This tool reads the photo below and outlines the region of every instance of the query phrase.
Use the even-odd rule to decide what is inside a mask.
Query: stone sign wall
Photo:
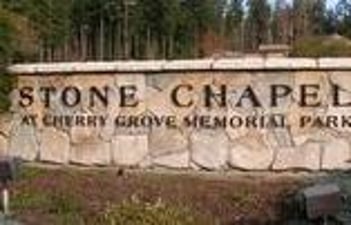
[[[231,169],[252,170],[285,170],[292,169],[325,170],[350,168],[351,138],[351,59],[273,59],[250,58],[227,60],[155,61],[96,63],[71,63],[16,65],[9,68],[10,72],[18,76],[18,84],[12,95],[13,103],[10,114],[0,116],[0,149],[2,154],[21,157],[26,160],[62,164],[114,166],[145,168],[162,167],[177,169],[227,170]]]

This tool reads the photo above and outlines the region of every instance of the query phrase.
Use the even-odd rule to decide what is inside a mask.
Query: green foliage
[[[340,0],[336,10],[326,8],[326,0],[297,0],[293,1],[283,0],[276,0],[276,6],[271,7],[273,1],[265,0],[114,0],[0,0],[0,63],[19,61],[50,61],[93,60],[140,59],[167,58],[166,59],[204,57],[230,50],[256,51],[260,44],[270,43],[287,44],[293,44],[299,39],[319,35],[327,35],[337,32],[341,35],[351,38],[351,0]]]
[[[299,40],[294,46],[292,55],[296,57],[351,57],[351,42],[343,39],[329,40],[324,37],[310,37],[312,38],[307,38]]]
[[[349,38],[351,38],[351,1],[349,0],[340,0],[337,6],[336,10],[338,15],[340,19],[338,28],[338,32]]]
[[[32,180],[37,178],[43,175],[45,175],[45,169],[37,167],[28,166],[24,166],[20,171],[19,169],[18,179],[21,180]]]
[[[108,225],[170,225],[192,225],[199,224],[194,217],[194,216],[190,211],[183,208],[173,207],[167,205],[161,202],[153,203],[155,204],[145,203],[136,200],[132,200],[134,201],[125,202],[120,205],[111,208],[107,210],[102,219],[101,224]]]
[[[11,207],[16,210],[22,210],[35,209],[39,208],[43,206],[46,206],[50,204],[49,198],[45,195],[42,193],[26,192],[21,193],[17,194],[11,203]]]
[[[239,44],[241,38],[240,35],[242,31],[242,25],[241,25],[244,18],[243,0],[232,0],[229,2],[228,11],[225,20],[225,32],[228,37],[230,42],[232,43],[231,45],[233,49],[238,48],[240,48]]]
[[[15,76],[6,74],[7,73],[3,73],[1,74],[0,75],[0,113],[3,113],[8,111],[11,105],[11,101],[10,100],[9,95],[13,88],[16,82],[16,80]]]
[[[265,0],[249,0],[248,2],[247,0],[248,12],[246,24],[247,34],[249,38],[246,40],[250,43],[248,44],[250,49],[257,49],[259,45],[264,43],[266,42],[268,37],[269,25],[270,11],[271,11],[269,3]]]
[[[11,104],[9,97],[11,91],[15,84],[16,80],[15,76],[6,74],[6,66],[20,49],[19,50],[20,42],[19,39],[21,38],[16,36],[21,36],[17,31],[17,26],[23,25],[21,18],[16,16],[10,12],[6,10],[0,8],[0,113],[7,112]]]
[[[11,203],[11,208],[18,212],[29,210],[44,210],[46,215],[51,215],[56,219],[54,224],[59,225],[84,224],[84,219],[81,212],[82,208],[81,204],[75,196],[71,194],[58,192],[40,192],[32,190],[26,190],[28,191],[16,194]]]
[[[324,0],[316,0],[312,5],[309,14],[311,25],[312,33],[315,35],[323,35],[325,32],[325,27],[324,27],[326,19],[327,19],[326,14],[327,16],[326,9],[326,1]]]
[[[12,47],[12,39],[11,37],[13,33],[13,29],[11,25],[10,21],[8,17],[8,12],[0,8],[0,67],[4,67],[8,57],[11,55]]]

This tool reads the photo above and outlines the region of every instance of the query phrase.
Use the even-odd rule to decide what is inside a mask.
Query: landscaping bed
[[[147,172],[106,169],[85,170],[73,168],[61,169],[26,167],[12,187],[12,196],[11,207],[14,217],[25,225],[67,225],[134,225],[231,225],[242,224],[249,225],[272,224],[280,224],[284,217],[283,203],[287,196],[291,196],[304,182],[303,176],[240,173],[236,174],[188,174],[151,171]]]

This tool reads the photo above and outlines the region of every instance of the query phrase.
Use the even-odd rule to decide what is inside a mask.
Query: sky
[[[328,7],[335,7],[336,3],[337,5],[337,0],[327,0]]]

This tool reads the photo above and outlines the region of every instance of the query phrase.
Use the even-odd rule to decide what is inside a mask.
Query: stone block
[[[17,124],[13,129],[10,136],[9,143],[9,155],[21,158],[24,160],[33,161],[37,159],[39,148],[39,144],[37,138],[37,132],[34,127],[25,125],[19,125]]]
[[[46,162],[61,163],[65,164],[69,162],[70,140],[68,134],[65,133],[57,130],[53,128],[46,128],[41,132],[40,139],[40,160]]]
[[[138,104],[134,107],[126,107],[120,108],[120,114],[127,115],[138,115],[144,113],[146,109],[146,103],[145,105],[146,97],[146,78],[144,74],[121,74],[117,76],[115,76],[115,85],[116,87],[127,86],[132,85],[136,87],[135,100]]]
[[[210,70],[212,66],[213,60],[211,59],[196,59],[194,60],[180,60],[168,61],[163,65],[163,69],[167,71],[178,70]]]
[[[321,169],[321,143],[315,142],[310,141],[298,147],[292,148],[283,148],[279,149],[277,156],[273,165],[273,169],[276,170],[301,169],[308,170],[312,170],[316,171]]]
[[[346,169],[350,169],[351,167],[350,159],[351,159],[349,143],[344,139],[342,138],[332,138],[325,142],[322,146],[323,153],[322,158],[322,169],[329,170]]]
[[[189,146],[187,137],[182,134],[180,130],[177,129],[157,128],[153,130],[151,130],[149,137],[149,147],[150,153],[153,157],[154,156],[176,153],[187,151]]]
[[[333,85],[338,85],[343,90],[341,91],[350,93],[351,91],[351,72],[349,71],[334,71],[329,74],[330,81],[330,85],[335,84]]]
[[[319,69],[326,69],[331,70],[329,69],[342,70],[351,69],[351,58],[322,58],[318,59],[318,65]]]
[[[165,62],[164,60],[150,60],[148,61],[130,61],[108,62],[80,62],[58,63],[42,63],[19,65],[14,65],[9,67],[9,71],[14,74],[39,74],[46,73],[44,74],[52,73],[81,73],[112,72],[132,72],[155,71],[160,71],[162,67]]]
[[[11,130],[12,122],[13,117],[9,114],[4,114],[0,115],[0,134],[6,135],[7,136],[9,135]]]
[[[213,64],[212,68],[216,70],[257,70],[259,69],[264,70],[265,66],[265,62],[264,58],[260,57],[250,57],[246,58],[226,59],[220,59],[215,61]]]
[[[316,69],[317,67],[317,60],[310,58],[285,58],[271,57],[267,57],[265,61],[265,68],[267,69],[271,69],[275,70],[282,69],[290,70],[291,69],[297,69],[301,70],[306,69]]]
[[[8,151],[8,139],[5,137],[1,135],[0,136],[0,156],[6,156]]]
[[[173,169],[185,169],[189,168],[190,156],[189,152],[187,151],[184,152],[170,153],[168,153],[163,155],[159,155],[156,157],[152,159],[152,163],[154,166],[158,166]]]
[[[149,89],[150,88],[160,91],[166,90],[169,87],[175,83],[179,82],[179,78],[178,74],[161,74],[163,75],[157,74],[146,74],[145,76],[146,81],[146,85]]]
[[[250,132],[246,136],[239,139],[231,144],[230,154],[229,158],[229,162],[231,167],[246,170],[266,170],[270,167],[273,160],[274,154],[274,150],[268,147],[264,139],[263,135],[256,132]]]
[[[71,139],[72,143],[77,144],[86,142],[90,142],[93,140],[98,140],[99,138],[98,134],[98,130],[93,128],[87,127],[78,127],[76,126],[71,129]]]
[[[148,60],[146,61],[127,61],[115,63],[116,69],[113,71],[126,72],[142,72],[149,71],[147,72],[157,71],[161,71],[166,61],[162,60]]]
[[[113,161],[116,165],[121,166],[125,166],[136,167],[143,164],[148,164],[144,162],[148,157],[148,140],[147,135],[137,135],[133,136],[120,135],[113,137],[112,146],[112,153]]]
[[[111,144],[108,142],[98,141],[100,142],[86,142],[77,144],[73,144],[71,145],[70,154],[70,162],[77,164],[85,165],[89,166],[93,165],[106,166],[111,164],[111,153],[110,148]]]
[[[204,169],[213,170],[224,168],[226,165],[228,156],[229,144],[228,138],[224,131],[216,130],[199,130],[192,133],[190,138],[191,142],[190,147],[191,145],[191,162],[197,166]]]

